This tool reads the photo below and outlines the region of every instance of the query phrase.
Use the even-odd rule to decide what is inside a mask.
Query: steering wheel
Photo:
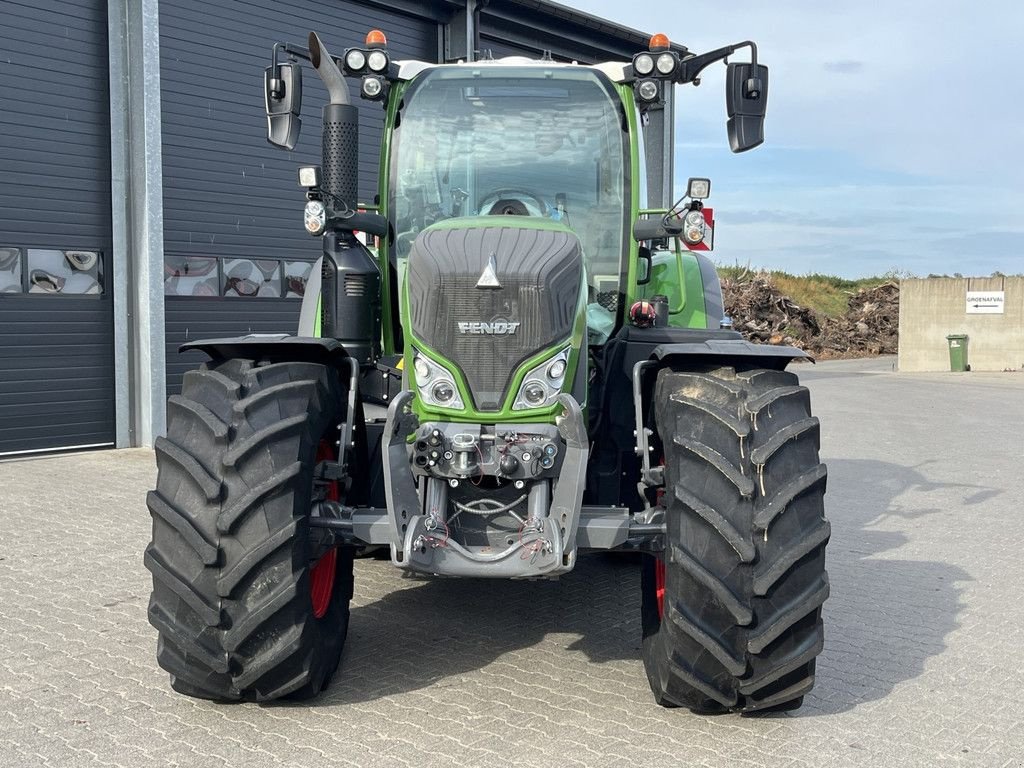
[[[544,216],[548,206],[546,202],[536,194],[520,188],[502,188],[492,191],[481,198],[476,209],[485,215],[525,215]]]

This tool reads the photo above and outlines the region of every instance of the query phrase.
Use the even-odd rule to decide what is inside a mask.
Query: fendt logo
[[[492,335],[514,335],[522,323],[519,322],[496,321],[498,322],[457,322],[459,332],[463,334]]]

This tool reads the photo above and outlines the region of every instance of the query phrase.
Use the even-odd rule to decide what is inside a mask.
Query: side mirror
[[[730,148],[735,153],[746,151],[760,145],[764,140],[764,122],[767,104],[768,82],[768,68],[762,65],[739,63],[729,63],[727,67],[726,98],[728,119],[727,126]]]
[[[300,65],[296,63],[282,63],[266,68],[265,73],[265,101],[268,124],[267,131],[268,141],[273,145],[290,150],[295,147],[300,133],[301,121],[302,74]]]

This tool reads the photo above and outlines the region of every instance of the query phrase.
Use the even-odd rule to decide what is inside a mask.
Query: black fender
[[[813,360],[804,351],[794,347],[757,344],[742,339],[737,332],[716,332],[691,333],[689,340],[673,341],[656,345],[647,359],[635,362],[631,372],[635,446],[635,454],[640,457],[640,481],[648,486],[657,487],[664,483],[663,469],[659,466],[661,454],[649,440],[655,435],[653,416],[655,380],[659,370],[666,369],[685,371],[709,365],[747,365],[751,367],[784,370],[793,359],[803,358]],[[677,337],[686,338],[684,332],[676,332]]]
[[[650,356],[650,360],[659,363],[659,367],[671,367],[682,364],[701,363],[724,363],[734,361],[782,371],[794,359],[806,359],[813,363],[814,359],[803,350],[790,346],[757,344],[738,338],[708,339],[700,341],[661,344],[654,348]]]
[[[597,377],[591,391],[589,431],[592,437],[592,459],[588,468],[587,504],[617,504],[639,510],[645,503],[637,496],[637,483],[650,468],[653,455],[645,461],[647,435],[643,430],[650,425],[649,416],[657,370],[671,366],[680,370],[711,366],[718,367],[738,364],[782,370],[794,359],[809,358],[804,351],[791,347],[754,344],[746,341],[735,330],[666,327],[638,328],[626,325],[622,327],[608,342],[599,357]]]
[[[206,353],[214,362],[234,358],[241,358],[282,362],[289,361],[318,363],[338,368],[346,368],[349,355],[342,344],[337,339],[291,336],[284,334],[255,334],[242,337],[195,340],[181,345],[179,351],[197,350]]]

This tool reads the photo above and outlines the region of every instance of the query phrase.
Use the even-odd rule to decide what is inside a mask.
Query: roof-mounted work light
[[[677,53],[671,50],[671,44],[669,39],[666,35],[659,33],[651,37],[648,51],[636,54],[633,58],[633,71],[638,76],[670,79],[674,77],[679,67],[679,57]]]
[[[659,81],[651,79],[645,79],[637,82],[635,85],[636,92],[639,100],[645,104],[650,104],[659,101],[661,97],[661,86]]]
[[[361,87],[361,97],[368,100],[377,101],[386,99],[388,90],[388,83],[384,77],[370,74],[363,77]]]
[[[381,74],[387,74],[391,64],[390,57],[386,50],[386,36],[379,30],[371,30],[366,36],[365,47],[346,49],[343,59],[345,73],[350,76],[361,76],[368,73]]]

